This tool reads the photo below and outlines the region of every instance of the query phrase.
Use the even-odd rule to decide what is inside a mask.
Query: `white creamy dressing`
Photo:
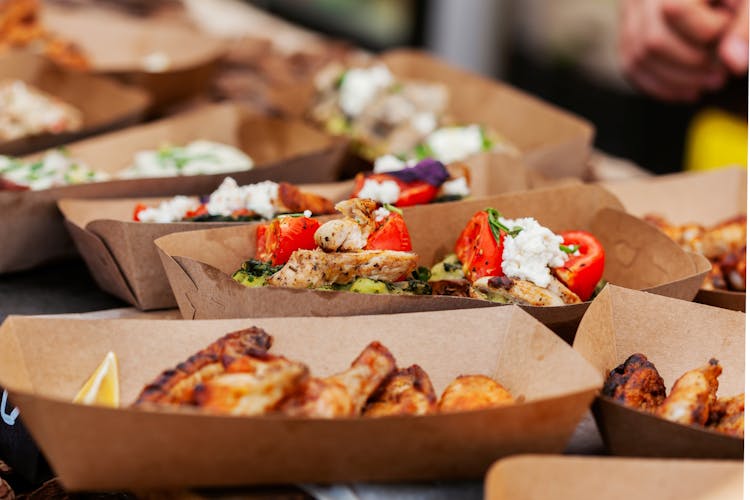
[[[396,202],[400,195],[400,190],[399,186],[395,181],[387,180],[381,182],[371,179],[366,179],[361,189],[356,195],[359,198],[368,198],[384,204],[387,203],[392,204]]]
[[[563,242],[563,238],[540,224],[533,218],[506,219],[501,217],[499,221],[511,230],[517,227],[523,228],[515,237],[506,234],[503,241],[502,269],[505,276],[526,280],[532,282],[538,286],[545,288],[549,285],[552,279],[550,267],[559,267],[563,265],[569,256],[559,248]]]
[[[369,68],[356,68],[346,71],[342,78],[339,96],[339,105],[344,113],[351,117],[358,116],[373,99],[378,95],[379,91],[391,85],[394,81],[394,77],[385,65],[380,64]]]
[[[211,141],[199,140],[190,143],[184,147],[178,146],[165,147],[158,150],[141,151],[136,154],[132,166],[120,172],[119,176],[125,178],[156,177],[163,177],[183,175],[203,175],[250,170],[253,166],[252,159],[235,147]]]
[[[32,190],[39,190],[62,186],[107,180],[109,176],[104,173],[94,171],[84,164],[72,158],[62,150],[49,150],[39,161],[28,161],[10,157],[0,156],[0,176],[19,185],[27,186]]]
[[[463,127],[447,127],[441,128],[431,133],[425,140],[425,142],[432,152],[432,157],[446,164],[464,159],[483,150],[483,138],[481,126],[474,124]]]

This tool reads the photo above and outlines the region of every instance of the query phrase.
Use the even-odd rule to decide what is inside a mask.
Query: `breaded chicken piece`
[[[316,232],[314,237],[317,245],[325,252],[344,252],[361,250],[366,246],[368,238],[375,228],[373,213],[378,207],[376,202],[372,200],[355,198],[339,202],[335,205],[335,209],[342,213],[346,218],[329,221],[321,225]]]
[[[738,395],[729,397],[718,398],[711,408],[709,419],[707,425],[714,430],[731,435],[739,437],[744,437],[744,393]]]
[[[329,214],[335,213],[333,202],[326,198],[316,194],[302,191],[297,186],[284,182],[279,183],[278,200],[281,206],[279,207],[281,212],[294,213],[301,213],[307,210],[311,211],[314,215]]]
[[[725,254],[737,250],[746,245],[747,237],[747,230],[746,215],[741,215],[725,221],[706,231],[701,238],[701,251],[708,259],[719,258]]]
[[[708,420],[710,410],[716,400],[716,392],[718,388],[718,377],[721,373],[722,369],[717,360],[713,358],[706,365],[700,368],[688,371],[675,382],[669,395],[665,400],[656,410],[656,415],[674,422],[691,425],[705,425]]]
[[[702,289],[707,290],[727,290],[727,285],[721,265],[719,261],[713,261],[711,264],[711,268],[705,277],[701,286]]]
[[[580,298],[554,277],[547,288],[540,287],[529,281],[513,278],[503,277],[491,277],[487,276],[477,280],[473,283],[469,293],[471,297],[504,303],[534,306],[559,306],[568,304],[581,303]]]
[[[348,370],[324,379],[310,379],[302,385],[301,389],[279,405],[278,410],[286,415],[325,418],[355,416],[360,414],[365,404],[372,394],[395,369],[395,359],[388,349],[378,342],[371,342],[353,362]]]
[[[623,363],[611,371],[604,384],[602,394],[618,401],[629,407],[652,412],[663,403],[666,397],[666,390],[664,382],[654,365],[643,354],[637,353],[632,355]]]
[[[196,406],[215,413],[250,416],[264,414],[295,390],[310,373],[304,364],[265,353],[265,354],[246,356],[237,360],[229,366],[228,371],[196,385],[194,392],[194,402]]]
[[[362,277],[389,282],[397,281],[401,277],[410,274],[417,266],[418,257],[415,253],[386,250],[373,250],[350,252],[327,253],[317,249],[313,250],[300,249],[294,252],[282,269],[267,279],[266,283],[271,286],[297,288],[317,288],[328,285],[349,283],[358,277]]]
[[[746,291],[746,246],[742,246],[742,248],[737,250],[732,251],[724,255],[719,264],[721,271],[725,277],[727,282],[730,286],[726,287],[732,290],[741,291]]]
[[[407,368],[396,371],[377,389],[368,402],[363,414],[365,416],[374,417],[398,415],[423,415],[437,412],[437,399],[434,389],[427,373],[417,365],[413,365]]]
[[[146,385],[136,400],[134,406],[151,403],[170,404],[192,404],[193,390],[198,383],[226,372],[228,366],[245,356],[255,356],[265,354],[271,346],[272,338],[263,330],[256,327],[245,329],[227,334],[192,356],[172,369],[164,371],[151,383]]]
[[[514,397],[503,386],[489,377],[481,375],[461,375],[449,384],[441,396],[438,406],[439,412],[451,412],[475,410],[514,404]]]

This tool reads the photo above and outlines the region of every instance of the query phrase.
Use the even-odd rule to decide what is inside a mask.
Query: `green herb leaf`
[[[500,232],[503,232],[514,238],[524,229],[519,226],[514,226],[513,228],[509,228],[498,220],[502,216],[497,209],[491,208],[486,208],[484,212],[487,212],[491,231],[497,242],[499,245],[500,239]]]
[[[417,160],[422,160],[426,158],[431,158],[435,156],[433,151],[427,143],[421,143],[415,147],[414,153]]]
[[[429,281],[431,274],[430,270],[426,267],[420,266],[415,270],[411,274],[412,279],[425,282]]]
[[[389,203],[384,203],[383,206],[385,208],[389,211],[400,215],[403,216],[403,210]]]
[[[340,89],[346,77],[347,73],[347,71],[343,71],[337,78],[335,82],[335,87],[336,89]]]
[[[560,250],[567,254],[573,254],[579,250],[580,246],[580,245],[577,244],[573,245],[566,245],[562,244],[558,246]]]
[[[481,126],[480,130],[482,139],[482,150],[485,151],[489,151],[493,148],[494,144],[494,143],[487,134],[485,128]]]

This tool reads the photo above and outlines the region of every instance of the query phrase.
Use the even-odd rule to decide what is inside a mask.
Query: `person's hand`
[[[693,101],[704,91],[718,89],[725,83],[727,71],[716,57],[716,46],[728,31],[735,17],[730,10],[722,6],[715,6],[708,0],[623,0],[620,21],[619,55],[626,75],[636,86],[653,96],[667,101]],[[734,42],[726,41],[728,51],[737,52]],[[747,14],[747,0],[733,1],[745,3],[745,17]],[[747,36],[747,27],[745,22],[745,36]]]
[[[733,11],[734,17],[726,33],[722,37],[718,49],[719,56],[722,63],[738,76],[748,72],[748,0],[731,1],[725,0]]]

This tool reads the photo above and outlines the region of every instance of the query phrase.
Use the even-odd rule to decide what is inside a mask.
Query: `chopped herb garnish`
[[[431,273],[429,269],[423,266],[419,266],[417,269],[412,272],[411,277],[414,280],[428,282],[431,276]]]
[[[418,160],[422,160],[426,158],[431,158],[435,156],[433,151],[427,143],[421,143],[415,147],[414,154]]]
[[[335,82],[335,88],[338,89],[342,86],[344,81],[347,74],[347,71],[343,71],[337,78]]]
[[[513,228],[509,228],[498,220],[502,217],[502,216],[497,209],[491,208],[486,208],[484,212],[487,212],[491,231],[497,242],[499,245],[500,239],[500,232],[503,232],[514,238],[524,229],[519,226],[514,226]]]
[[[577,244],[573,245],[566,245],[562,244],[560,245],[559,246],[560,250],[567,254],[573,254],[579,250],[580,246],[580,245]]]
[[[386,209],[391,212],[396,213],[403,216],[403,210],[389,203],[384,203],[383,206]]]
[[[483,126],[482,128],[481,126],[480,130],[482,141],[482,150],[485,151],[489,151],[493,148],[494,144],[494,143],[488,136]]]

